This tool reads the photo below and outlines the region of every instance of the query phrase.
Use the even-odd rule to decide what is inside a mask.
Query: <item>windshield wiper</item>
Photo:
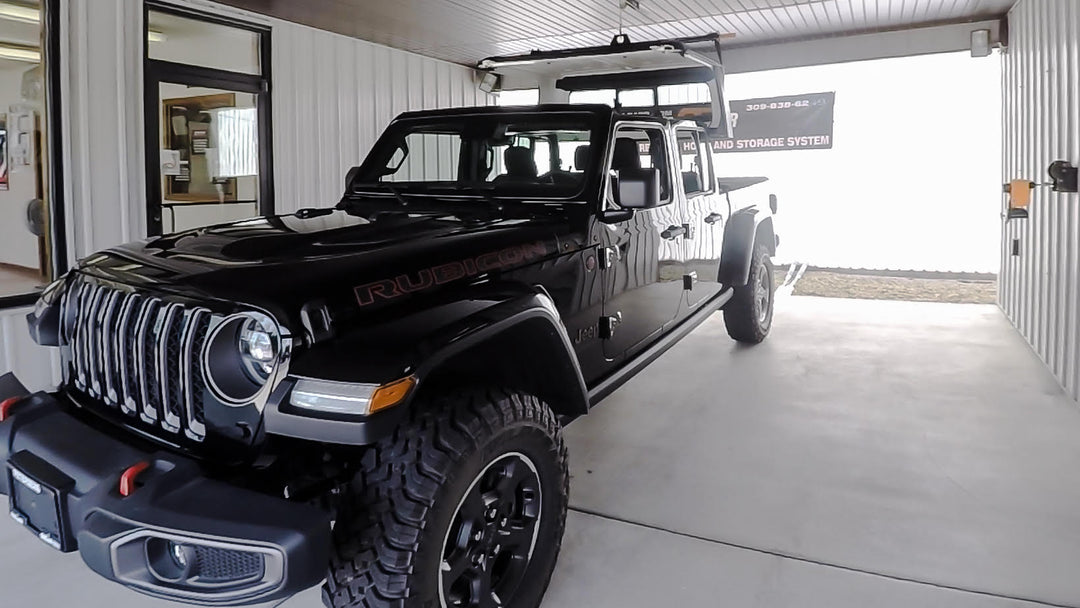
[[[388,183],[383,182],[360,184],[360,188],[367,187],[377,188],[384,190],[394,197],[401,206],[406,207],[410,206],[409,202],[405,197],[400,190]],[[346,194],[337,207],[343,209],[351,202],[350,197],[361,197],[367,194],[371,194],[371,192],[358,191],[354,190]]]

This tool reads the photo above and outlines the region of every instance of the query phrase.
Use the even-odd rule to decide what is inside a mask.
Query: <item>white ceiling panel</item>
[[[308,0],[300,3],[281,0],[224,0],[228,4],[469,66],[488,56],[606,44],[620,30],[619,0]],[[715,32],[735,35],[724,46],[758,45],[793,40],[904,29],[931,25],[998,18],[1006,13],[1016,0],[640,0],[640,10],[627,9],[621,12],[622,28],[634,40],[695,36]]]

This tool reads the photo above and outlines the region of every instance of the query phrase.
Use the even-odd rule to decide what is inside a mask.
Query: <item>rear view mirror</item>
[[[644,168],[642,169],[622,169],[617,172],[618,176],[616,193],[618,206],[628,209],[648,209],[660,206],[661,199],[660,190],[660,168]]]

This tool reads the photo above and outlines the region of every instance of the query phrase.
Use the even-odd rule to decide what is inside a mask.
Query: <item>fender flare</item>
[[[461,363],[461,357],[484,356],[483,347],[490,344],[517,345],[517,353],[529,352],[546,362],[542,366],[531,365],[543,381],[535,389],[557,414],[572,416],[587,414],[590,406],[587,387],[574,348],[552,298],[540,289],[536,292],[504,301],[484,309],[447,326],[420,344],[417,351],[425,355],[416,372],[419,383],[412,396],[422,392],[424,381]]]
[[[586,386],[576,354],[553,300],[541,288],[523,294],[519,288],[516,293],[478,311],[452,321],[419,340],[411,350],[408,361],[395,361],[391,366],[400,370],[395,378],[387,377],[374,382],[392,381],[403,374],[416,376],[417,383],[403,403],[370,416],[357,416],[346,419],[314,416],[289,411],[286,401],[295,381],[290,378],[282,382],[270,397],[265,412],[265,430],[271,434],[345,445],[372,445],[393,431],[414,405],[418,395],[422,395],[433,379],[450,375],[468,365],[496,365],[501,361],[518,361],[499,349],[514,344],[517,353],[528,352],[547,364],[535,365],[531,358],[520,367],[537,372],[535,393],[550,405],[557,415],[574,417],[588,413],[590,403]],[[495,346],[494,350],[485,352],[484,346]]]
[[[777,243],[771,213],[761,211],[756,205],[735,212],[725,227],[722,256],[719,271],[718,281],[724,286],[742,286],[748,283],[755,248],[762,244],[766,246],[770,255],[775,255]]]

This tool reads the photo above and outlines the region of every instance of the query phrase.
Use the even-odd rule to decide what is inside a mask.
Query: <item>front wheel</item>
[[[757,247],[753,256],[750,272],[750,279],[746,285],[735,287],[735,293],[724,309],[724,321],[729,336],[737,341],[754,344],[762,342],[767,336],[770,330],[773,317],[775,293],[772,263],[766,247]]]
[[[489,390],[464,393],[424,404],[398,432],[366,452],[334,529],[335,548],[324,593],[325,603],[333,608],[538,608],[552,575],[562,539],[568,502],[568,455],[556,417],[547,405],[532,395],[510,391]]]

